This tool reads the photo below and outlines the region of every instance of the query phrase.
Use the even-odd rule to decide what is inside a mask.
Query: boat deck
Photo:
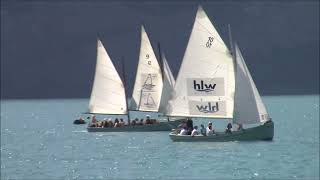
[[[197,135],[192,137],[193,136],[187,135],[179,135],[173,132],[169,134],[170,138],[174,141],[182,141],[186,142],[197,141],[210,141],[215,142],[236,141],[245,141],[266,140],[272,140],[274,135],[274,123],[272,122],[268,122],[264,124],[256,127],[246,129],[238,131],[234,131],[230,134],[229,134],[222,132],[218,132],[214,135],[210,136]]]

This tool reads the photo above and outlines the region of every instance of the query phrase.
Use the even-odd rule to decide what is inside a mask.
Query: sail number
[[[146,54],[146,59],[149,59],[150,56],[148,55],[150,54]],[[148,63],[148,65],[151,65],[151,61],[149,60]]]
[[[208,37],[208,41],[206,42],[206,46],[207,48],[211,48],[212,44],[212,43],[214,39],[213,37]]]

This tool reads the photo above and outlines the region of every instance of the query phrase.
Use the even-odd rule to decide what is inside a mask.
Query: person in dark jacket
[[[232,124],[230,123],[228,123],[227,128],[225,131],[226,134],[231,134],[232,132],[231,128],[232,130]]]
[[[191,118],[187,118],[187,122],[186,123],[187,125],[188,135],[192,135],[191,134],[193,130],[193,122]]]

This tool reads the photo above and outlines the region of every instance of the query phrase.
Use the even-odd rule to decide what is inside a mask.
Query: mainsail
[[[237,66],[236,73],[236,82],[235,105],[235,109],[233,122],[235,123],[248,124],[252,124],[266,121],[269,119],[268,114],[257,89],[250,73],[247,67],[240,50],[236,43],[235,46],[236,68]]]
[[[124,86],[121,79],[118,74],[112,62],[101,41],[98,39],[97,46],[97,60],[94,81],[89,104],[89,113],[110,114],[126,114],[127,112],[126,104],[125,91]]]
[[[174,77],[172,73],[168,63],[166,59],[164,54],[162,52],[163,70],[163,88],[161,97],[161,101],[159,109],[159,112],[163,112],[164,114],[167,110],[168,104],[168,102],[171,98],[172,93],[174,89],[175,81]]]
[[[163,84],[161,70],[155,55],[149,39],[145,30],[142,25],[141,34],[141,43],[139,59],[138,67],[136,77],[132,98],[131,105],[131,110],[146,111],[150,111],[157,112],[159,108],[162,89]]]
[[[189,41],[187,47],[175,85],[173,97],[169,102],[169,107],[166,114],[170,116],[204,117],[221,118],[233,118],[235,81],[233,60],[231,54],[215,28],[202,8],[199,6],[197,13]]]

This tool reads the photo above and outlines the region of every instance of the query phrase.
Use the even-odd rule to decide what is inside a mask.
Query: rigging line
[[[208,57],[210,56],[206,56],[204,57],[199,58],[199,61],[205,62],[209,62],[211,64],[216,64],[218,63],[213,60],[217,58]],[[221,58],[218,60],[223,62],[219,63],[219,64],[223,64],[228,65],[228,61],[224,60],[219,60],[221,59],[223,58]]]
[[[217,50],[217,48],[212,48],[214,49],[209,48],[212,50],[208,52],[214,52],[212,51],[216,52],[227,55],[230,53],[227,53],[224,51]],[[207,48],[207,47],[201,44],[200,47],[202,47]]]
[[[103,66],[101,67],[100,65],[100,68],[98,69],[111,70],[116,71],[117,73],[117,71],[112,61],[109,57],[108,59],[109,59],[110,62],[111,61],[110,63],[106,62],[100,63],[98,63]],[[105,58],[104,60],[101,61],[107,61]],[[110,66],[111,64],[111,68]]]
[[[122,96],[124,93],[124,92],[115,91],[117,92],[113,91],[109,94],[120,95]],[[105,93],[108,94],[110,93]],[[112,96],[112,98],[113,98],[113,97]]]
[[[121,82],[115,80],[111,78],[108,77],[110,76],[104,75],[101,76],[105,79],[107,79],[111,81],[116,83],[116,84],[121,86],[122,87],[123,87],[123,83],[122,82],[120,78],[120,80]]]

